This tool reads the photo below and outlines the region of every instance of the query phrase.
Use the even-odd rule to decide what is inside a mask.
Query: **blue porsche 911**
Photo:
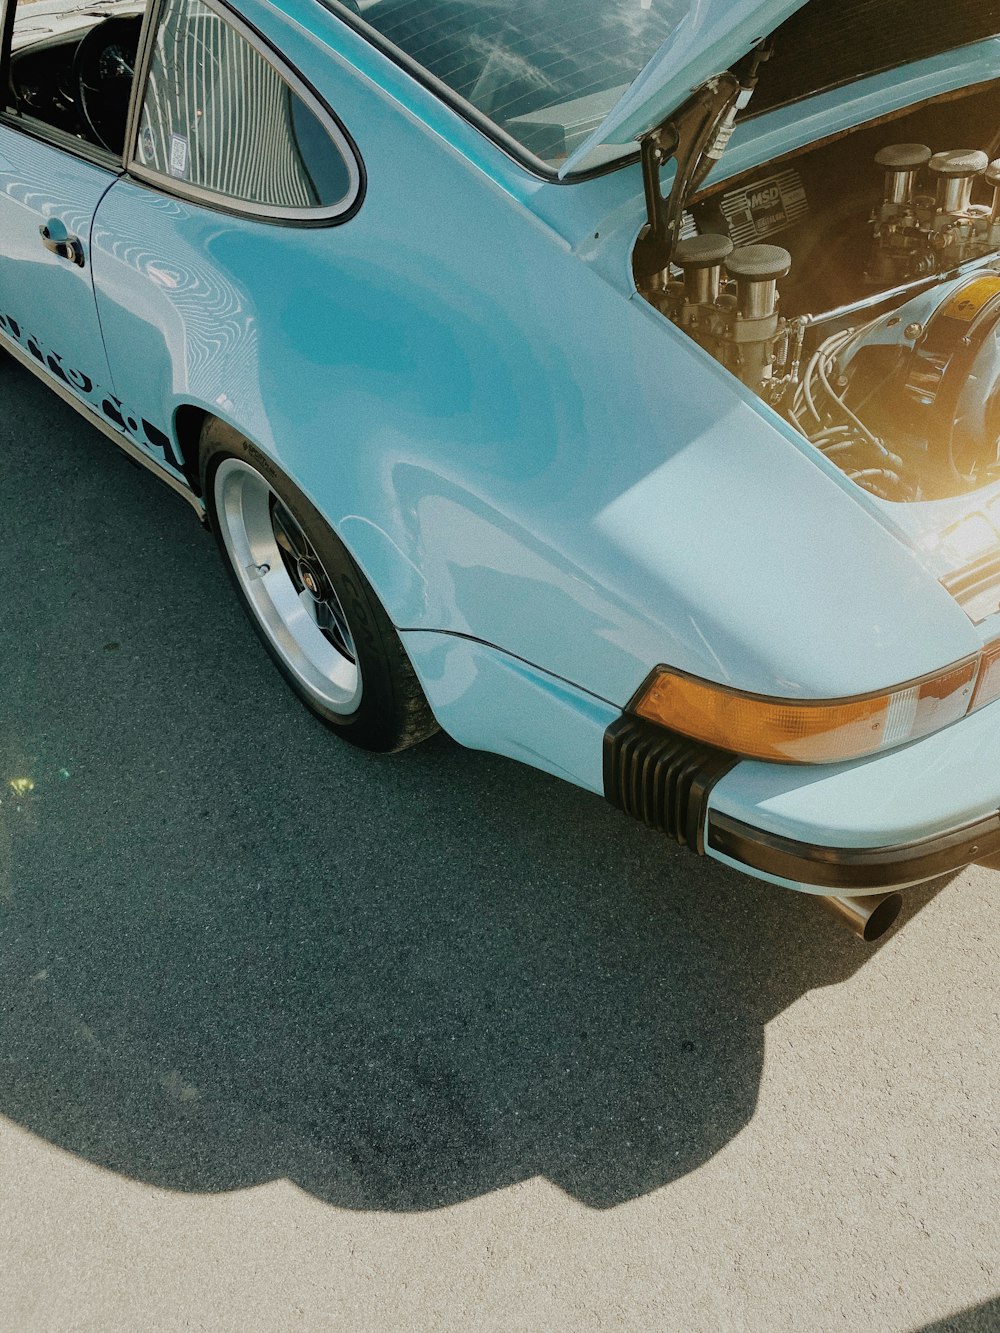
[[[1000,852],[1000,0],[345,0],[0,0],[0,348],[35,372],[126,452],[187,498],[213,532],[250,619],[290,686],[344,739],[374,750],[402,749],[441,727],[459,742],[520,759],[595,792],[690,849],[772,882],[820,895],[869,938],[897,911],[900,889]]]

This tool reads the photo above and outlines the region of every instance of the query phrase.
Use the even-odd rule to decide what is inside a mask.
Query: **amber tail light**
[[[632,707],[637,714],[672,730],[742,756],[787,763],[833,763],[877,753],[928,735],[963,717],[966,713],[1000,697],[1000,646],[999,642],[936,673],[877,694],[830,700],[781,699],[739,692],[661,666],[647,681]]]

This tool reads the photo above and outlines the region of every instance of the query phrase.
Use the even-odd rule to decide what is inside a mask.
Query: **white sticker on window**
[[[188,142],[186,137],[172,134],[170,138],[170,173],[176,177],[186,177],[188,160]]]

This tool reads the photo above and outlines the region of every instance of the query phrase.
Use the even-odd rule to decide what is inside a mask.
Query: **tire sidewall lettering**
[[[377,644],[365,601],[359,587],[351,575],[346,574],[342,576],[343,589],[351,612],[351,628],[355,638],[363,637],[370,651],[376,651]],[[362,631],[361,636],[355,631]]]

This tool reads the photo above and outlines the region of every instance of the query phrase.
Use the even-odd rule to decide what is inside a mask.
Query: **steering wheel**
[[[116,154],[123,152],[129,103],[142,21],[140,17],[109,17],[86,33],[77,47],[73,64],[73,74],[78,96],[78,103],[85,127],[99,144]]]

